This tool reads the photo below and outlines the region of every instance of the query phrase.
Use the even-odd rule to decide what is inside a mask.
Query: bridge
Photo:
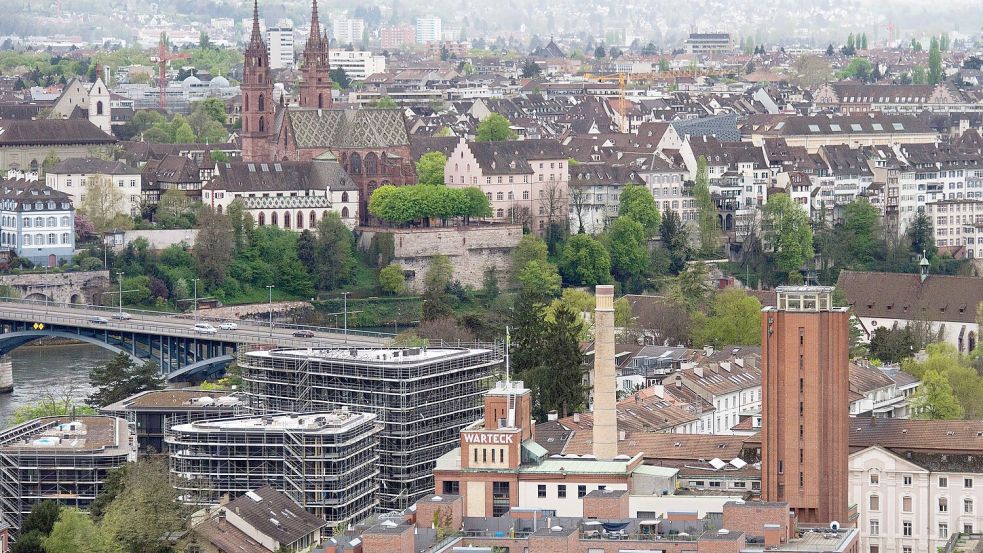
[[[126,309],[127,319],[114,318],[119,309],[99,306],[0,297],[0,357],[21,346],[44,337],[65,338],[93,344],[115,353],[124,352],[138,362],[153,361],[159,365],[168,382],[196,382],[220,376],[241,349],[280,347],[315,348],[349,345],[362,346],[380,346],[393,335],[384,333],[275,323],[271,324],[252,320],[225,320],[207,317],[207,310],[196,318],[190,315]],[[195,322],[207,322],[219,330],[214,334],[199,333],[194,327]],[[239,327],[233,330],[221,330],[220,324],[233,321]],[[296,336],[297,331],[310,332],[313,336]]]

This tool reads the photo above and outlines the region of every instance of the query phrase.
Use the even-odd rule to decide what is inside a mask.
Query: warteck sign
[[[478,433],[462,433],[464,442],[468,444],[488,444],[497,445],[514,444],[514,434],[476,432]]]

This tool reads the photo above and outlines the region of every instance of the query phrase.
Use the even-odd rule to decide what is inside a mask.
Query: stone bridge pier
[[[0,286],[9,286],[17,297],[30,301],[45,301],[64,304],[96,304],[100,303],[102,293],[108,290],[110,286],[109,271],[98,271],[55,273],[35,273],[15,275],[0,275]],[[2,388],[2,378],[0,378],[0,388]]]

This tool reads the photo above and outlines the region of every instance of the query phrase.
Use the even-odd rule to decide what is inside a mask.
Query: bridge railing
[[[209,316],[206,310],[199,310],[196,318],[193,313],[180,313],[123,306],[122,310],[134,318],[126,322],[128,328],[138,325],[140,317],[160,317],[190,321],[206,322],[213,324],[233,323],[257,331],[271,328],[270,323],[255,319],[238,319]],[[99,305],[24,299],[7,296],[0,296],[0,304],[5,303],[42,307],[48,315],[52,309],[87,311],[85,315],[102,314],[111,315],[120,311],[119,307]],[[275,330],[293,332],[298,330],[366,337],[384,340],[396,336],[391,333],[348,328],[329,327],[279,322],[274,320],[272,326]]]

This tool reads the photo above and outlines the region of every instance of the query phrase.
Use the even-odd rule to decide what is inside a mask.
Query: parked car
[[[295,337],[306,338],[314,338],[314,332],[310,330],[298,330],[291,334]]]
[[[217,329],[210,324],[206,323],[198,323],[193,326],[194,332],[202,334],[217,334]]]
[[[108,324],[109,320],[103,317],[99,316],[94,316],[89,318],[89,322],[93,324]]]
[[[234,330],[238,329],[238,327],[237,323],[231,322],[226,322],[221,324],[220,324],[219,328],[222,330]]]
[[[114,319],[121,320],[128,320],[133,319],[131,315],[125,312],[116,312],[112,314],[112,318]]]

